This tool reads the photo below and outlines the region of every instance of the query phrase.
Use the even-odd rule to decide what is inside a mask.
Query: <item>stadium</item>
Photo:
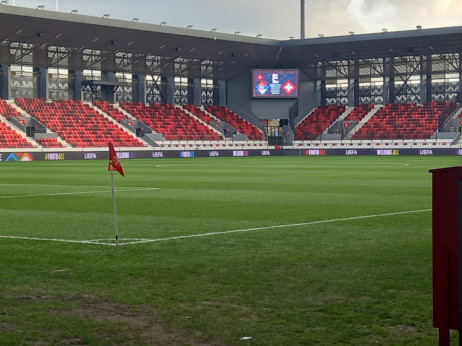
[[[27,148],[28,156],[38,160],[53,157],[49,152],[59,152],[61,157],[82,159],[82,148],[94,150],[105,146],[108,138],[113,138],[117,148],[131,148],[128,157],[178,157],[184,150],[186,155],[231,155],[235,152],[255,155],[268,154],[394,154],[460,154],[461,103],[460,27],[433,29],[418,28],[409,31],[327,37],[281,41],[241,35],[124,21],[3,5],[0,13],[3,25],[0,56],[2,115],[6,133],[1,150],[16,152],[21,148]],[[286,92],[283,83],[289,83],[291,90]],[[260,81],[267,89],[257,90]],[[271,79],[273,74],[283,79]]]
[[[0,186],[0,217],[3,225],[0,234],[0,344],[157,345],[284,345],[338,344],[435,345],[439,333],[432,324],[432,198],[430,169],[460,165],[462,116],[462,27],[400,31],[282,40],[176,27],[84,15],[10,6],[4,0],[0,6]],[[112,195],[107,164],[109,142],[114,144],[126,177],[113,176]],[[121,244],[114,242],[114,226],[118,222]],[[459,337],[453,330],[449,336],[454,343]]]

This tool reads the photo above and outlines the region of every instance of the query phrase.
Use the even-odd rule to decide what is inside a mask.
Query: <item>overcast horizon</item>
[[[130,21],[138,17],[140,22],[155,24],[166,22],[170,26],[184,28],[191,24],[193,29],[208,30],[215,28],[218,32],[231,33],[239,31],[241,35],[254,36],[261,34],[265,38],[277,39],[300,38],[300,0],[287,0],[282,6],[281,1],[272,0],[248,2],[244,0],[225,1],[221,0],[139,0],[123,1],[117,0],[96,2],[92,0],[9,0],[8,5],[33,8],[43,5],[45,10],[56,11],[57,4],[59,12],[70,12],[75,9],[82,15],[101,17],[108,13],[110,18]],[[305,37],[331,36],[348,35],[350,31],[358,34],[380,32],[384,29],[390,31],[413,30],[418,25],[425,29],[462,25],[462,0],[382,0],[337,0],[319,1],[305,0]]]

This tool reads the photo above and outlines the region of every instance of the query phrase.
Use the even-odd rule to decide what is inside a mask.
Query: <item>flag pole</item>
[[[111,141],[108,143],[109,149],[109,163],[108,168],[111,172],[112,193],[113,199],[114,218],[115,230],[116,245],[119,245],[118,232],[118,226],[117,217],[116,204],[114,184],[114,180],[113,173],[114,169],[117,170],[124,178],[124,172],[121,165],[116,152]]]
[[[114,216],[115,232],[116,246],[120,245],[119,244],[118,233],[118,225],[117,218],[116,203],[115,194],[114,183],[113,170],[113,166],[111,162],[110,166],[111,176],[112,189],[113,205]]]

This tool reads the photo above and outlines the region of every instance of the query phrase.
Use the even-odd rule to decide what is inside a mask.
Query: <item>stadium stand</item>
[[[10,119],[12,117],[17,117],[17,118],[22,116],[22,114],[20,113],[10,105],[4,100],[0,99],[0,114],[6,118],[6,119]]]
[[[87,147],[106,147],[108,142],[112,141],[115,147],[141,147],[145,145],[139,141],[131,134],[123,130],[115,124],[111,122],[89,106],[80,101],[66,100],[57,100],[49,102],[39,99],[16,98],[15,102],[19,106],[71,145],[78,148]]]
[[[138,119],[158,133],[163,134],[165,141],[198,141],[202,140],[213,141],[221,141],[226,139],[209,125],[213,122],[218,126],[221,120],[233,127],[241,134],[245,134],[249,140],[264,140],[264,135],[259,129],[225,107],[219,106],[206,106],[202,108],[192,105],[177,106],[170,104],[156,104],[146,105],[142,103],[122,102],[117,107],[106,101],[94,101],[92,106],[81,101],[57,100],[49,102],[39,99],[16,98],[14,107],[4,100],[0,100],[0,115],[8,119],[15,117],[22,120],[25,115],[32,116],[56,134],[59,138],[37,137],[34,142],[29,140],[3,122],[0,129],[0,148],[34,148],[38,145],[44,148],[63,148],[67,146],[78,148],[106,147],[108,141],[112,141],[116,147],[139,147],[146,146],[133,135],[108,119],[108,116],[118,123],[122,120]],[[362,104],[347,112],[346,106],[332,105],[316,108],[296,126],[294,132],[296,140],[317,140],[336,120],[355,121],[359,124],[350,135],[351,140],[401,140],[430,139],[438,129],[442,128],[451,115],[455,118],[462,118],[462,111],[456,111],[458,105],[453,102],[435,102],[419,105],[415,103],[396,103],[380,107],[369,104]],[[99,113],[95,108],[99,109],[103,114]]]
[[[210,124],[210,122],[217,120],[215,119],[209,114],[205,112],[205,111],[194,105],[183,105],[182,108],[188,111],[199,118],[207,124]]]
[[[420,106],[414,103],[404,104],[389,104],[380,108],[373,117],[353,135],[352,139],[426,139],[430,138],[449,116],[456,106],[455,103],[447,102],[431,102]]]
[[[5,123],[0,121],[0,148],[31,148],[34,146],[29,141],[20,135],[20,134]],[[6,118],[7,120],[13,117],[23,117],[20,113],[5,101],[0,99],[0,115]]]
[[[35,141],[43,147],[46,148],[64,148],[64,145],[60,142],[59,142],[57,138],[36,138]]]
[[[149,106],[142,103],[121,102],[120,107],[147,125],[156,132],[164,135],[165,140],[220,140],[224,138],[220,135],[197,119],[189,115],[179,107],[169,104],[150,104]]]
[[[33,146],[32,144],[5,123],[0,120],[0,148],[32,148]]]
[[[374,105],[372,104],[361,104],[353,109],[347,116],[344,120],[347,121],[354,121],[358,122],[362,120],[374,107]]]
[[[92,104],[101,110],[115,120],[120,123],[121,119],[128,119],[128,117],[122,112],[113,105],[111,104],[107,101],[103,101],[95,100]]]
[[[236,129],[239,133],[247,135],[249,140],[263,140],[263,135],[261,131],[256,127],[245,120],[230,110],[222,106],[206,106],[205,110],[210,113],[217,118],[225,122]]]
[[[322,106],[317,108],[312,112],[301,122],[296,126],[294,132],[296,140],[314,140],[318,138],[335,120],[339,118],[341,114],[345,111],[346,107],[344,106],[331,105],[327,106]]]

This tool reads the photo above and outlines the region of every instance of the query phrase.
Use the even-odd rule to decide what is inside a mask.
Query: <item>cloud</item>
[[[128,20],[137,17],[143,22],[157,24],[166,20],[170,26],[185,27],[190,24],[196,29],[209,30],[217,27],[219,32],[232,33],[240,30],[243,35],[254,36],[259,33],[268,38],[286,39],[290,36],[299,37],[300,29],[300,0],[269,0],[263,1],[231,0],[114,0],[110,2],[89,0],[59,0],[59,11],[68,13],[73,9],[79,9],[79,14],[101,17],[105,13],[110,13],[110,18]],[[415,25],[421,25],[425,28],[461,25],[462,11],[462,0],[327,0],[321,1],[305,0],[305,9],[306,37],[316,37],[320,32],[327,36],[347,35],[350,30],[359,33],[380,32],[383,27],[390,31],[415,29]],[[46,5],[45,10],[55,11],[57,0],[15,0],[16,6],[36,8],[38,4]]]
[[[460,25],[460,19],[462,15],[462,2],[459,0],[440,0],[436,1],[432,0],[384,0],[379,2],[375,0],[358,0],[361,4],[359,12],[363,19],[362,24],[366,32],[377,31],[377,26],[382,26],[392,30],[407,30],[415,28],[415,25],[421,25],[425,28],[436,27],[443,27],[453,25]]]

